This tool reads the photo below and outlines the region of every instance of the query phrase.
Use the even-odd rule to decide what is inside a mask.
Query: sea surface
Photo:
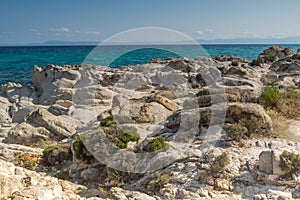
[[[159,58],[163,59],[171,57],[186,57],[193,58],[201,56],[210,57],[225,55],[231,55],[241,57],[250,60],[250,61],[254,59],[265,49],[273,45],[259,44],[261,45],[204,45],[200,46],[192,45],[176,45],[154,46],[119,46],[115,45],[111,46],[102,46],[98,47],[92,46],[29,46],[7,47],[0,47],[0,84],[11,82],[31,84],[31,75],[34,64],[41,67],[49,64],[60,65],[65,65],[88,64],[115,67],[148,63],[151,59]],[[279,45],[284,47],[293,49],[295,51],[300,48],[300,45]]]

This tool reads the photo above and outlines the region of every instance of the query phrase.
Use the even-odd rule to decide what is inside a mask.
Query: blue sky
[[[294,0],[193,0],[85,0],[2,0],[0,3],[0,44],[6,43],[11,44],[22,44],[52,40],[85,41],[101,41],[114,34],[133,28],[154,26],[173,29],[184,33],[195,39],[250,38],[259,38],[300,36],[300,27],[299,23],[300,15],[300,0]]]

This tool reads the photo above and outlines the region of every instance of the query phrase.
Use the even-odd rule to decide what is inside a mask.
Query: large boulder
[[[37,128],[29,124],[25,123],[20,123],[22,124],[19,124],[13,128],[8,132],[8,141],[13,144],[19,144],[32,146],[30,145],[37,145],[41,142],[46,140],[49,139],[49,131],[46,129],[42,127],[37,127]]]

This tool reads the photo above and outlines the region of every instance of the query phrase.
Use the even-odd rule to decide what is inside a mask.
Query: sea
[[[32,84],[31,77],[34,65],[41,67],[47,66],[48,64],[59,65],[67,65],[90,64],[97,66],[108,66],[113,68],[130,65],[134,66],[140,64],[144,64],[156,58],[164,59],[172,57],[185,57],[194,58],[203,56],[206,57],[213,57],[225,55],[231,55],[244,58],[250,61],[257,58],[261,52],[271,46],[277,45],[279,44],[265,44],[231,45],[225,44],[223,45],[163,45],[159,46],[155,45],[151,46],[140,46],[124,45],[120,46],[116,45],[106,46],[13,46],[15,47],[6,46],[0,47],[0,84],[4,84],[10,82],[15,82],[23,84]],[[286,45],[284,44],[279,46],[292,49],[296,52],[300,48],[300,44]]]

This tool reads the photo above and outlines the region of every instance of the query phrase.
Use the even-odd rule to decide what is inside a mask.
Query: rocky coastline
[[[0,199],[137,199],[256,199],[296,199],[300,197],[300,51],[295,53],[290,49],[274,46],[265,50],[253,61],[231,56],[222,56],[214,58],[184,58],[160,60],[153,60],[148,64],[115,68],[88,65],[62,66],[49,65],[43,68],[35,66],[32,75],[33,86],[10,83],[0,85]]]

